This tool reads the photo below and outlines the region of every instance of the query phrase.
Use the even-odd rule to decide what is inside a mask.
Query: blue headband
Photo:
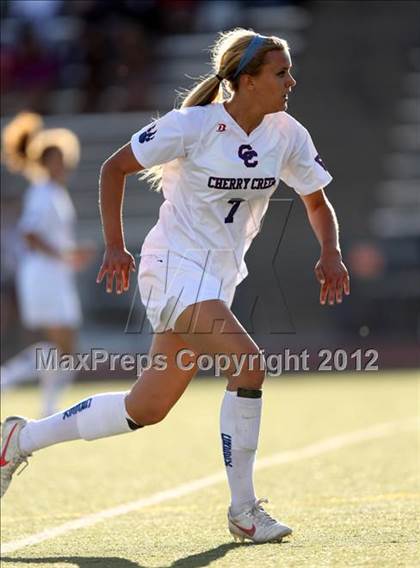
[[[256,34],[251,41],[248,46],[241,58],[238,66],[233,76],[233,80],[238,76],[249,63],[252,60],[260,46],[263,44],[266,38],[258,34]]]

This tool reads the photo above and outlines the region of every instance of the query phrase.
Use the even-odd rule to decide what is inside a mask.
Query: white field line
[[[60,536],[77,529],[89,527],[110,518],[116,517],[173,499],[196,492],[224,481],[226,476],[225,471],[221,471],[212,475],[191,481],[141,499],[97,512],[20,539],[4,543],[1,548],[2,554],[12,553],[25,547],[38,544],[42,542]],[[405,420],[378,424],[368,428],[332,437],[301,448],[282,452],[257,460],[255,469],[259,470],[278,465],[290,463],[314,457],[349,446],[367,441],[381,438],[401,432],[413,430],[420,426],[420,418],[413,417]]]

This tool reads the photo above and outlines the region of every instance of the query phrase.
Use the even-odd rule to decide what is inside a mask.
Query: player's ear
[[[248,90],[253,90],[255,86],[255,82],[254,77],[246,73],[244,73],[241,77],[242,86]]]

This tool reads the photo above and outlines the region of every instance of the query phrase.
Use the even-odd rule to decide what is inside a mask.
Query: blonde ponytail
[[[182,102],[181,108],[196,106],[204,106],[223,99],[223,95],[220,83],[222,82],[217,75],[213,74],[195,85],[191,90],[187,92]]]
[[[238,74],[237,72],[240,61],[246,50],[256,35],[254,31],[241,28],[237,28],[227,32],[221,32],[211,49],[211,57],[213,70],[212,74],[202,79],[190,90],[183,94],[181,108],[196,106],[204,106],[216,102],[225,100],[224,89],[228,95],[232,95],[239,87],[239,80],[242,73],[257,75],[264,63],[265,54],[273,50],[288,51],[288,45],[286,41],[275,36],[264,37],[264,42],[252,58]],[[161,191],[163,167],[159,165],[141,172],[140,177],[150,183],[153,190]]]

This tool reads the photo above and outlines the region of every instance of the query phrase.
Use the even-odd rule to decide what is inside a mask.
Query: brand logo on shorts
[[[86,400],[81,402],[67,410],[63,412],[63,420],[69,418],[74,415],[83,411],[91,406],[92,398],[90,398]]]
[[[153,139],[156,133],[157,129],[156,125],[154,123],[152,126],[147,129],[147,130],[140,134],[139,139],[139,143],[142,143],[147,142]]]
[[[239,158],[243,160],[246,167],[256,167],[258,163],[258,160],[252,160],[258,156],[257,152],[253,149],[251,145],[247,144],[242,144],[238,150],[238,154]]]
[[[226,131],[226,124],[222,123],[218,123],[217,128],[217,132],[222,132]]]
[[[231,436],[223,433],[221,435],[222,441],[223,453],[225,466],[228,467],[233,467],[232,460],[232,440]]]

